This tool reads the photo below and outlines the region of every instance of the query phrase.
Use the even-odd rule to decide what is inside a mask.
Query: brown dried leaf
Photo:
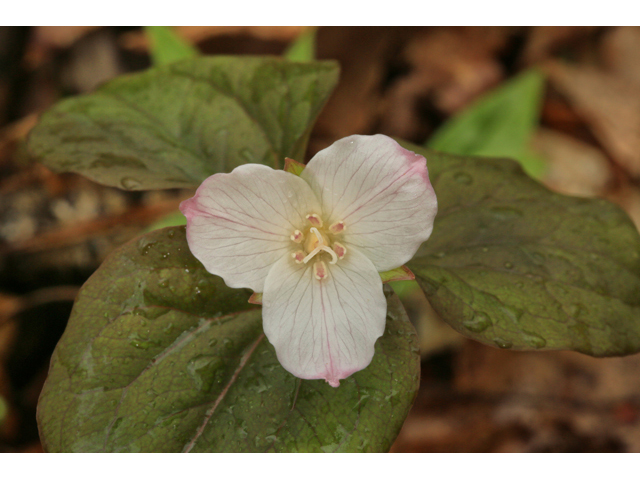
[[[610,32],[604,39],[602,46],[603,61],[608,71],[635,84],[640,85],[640,27],[618,27]]]
[[[551,62],[546,65],[546,70],[552,83],[561,93],[565,95],[578,113],[589,126],[595,136],[615,161],[635,177],[640,177],[640,87],[617,77],[589,67],[577,67],[558,62]]]
[[[542,128],[536,135],[532,147],[548,161],[548,167],[544,182],[549,188],[558,192],[570,195],[590,197],[602,195],[614,180],[610,164],[606,157],[599,149],[578,140],[568,135],[549,129]]]
[[[552,55],[557,49],[575,42],[591,34],[602,27],[582,26],[534,26],[531,29],[523,55],[523,62],[528,65],[535,63]]]

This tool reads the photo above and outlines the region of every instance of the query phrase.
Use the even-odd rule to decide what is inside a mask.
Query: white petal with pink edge
[[[238,167],[228,174],[216,174],[206,179],[198,189],[194,197],[181,203],[180,209],[187,218],[187,240],[191,251],[210,273],[221,276],[227,285],[233,288],[250,288],[257,292],[263,291],[265,279],[271,267],[291,250],[291,235],[306,224],[306,215],[321,210],[318,201],[306,182],[296,175],[261,165],[247,164]]]
[[[362,253],[354,249],[336,264],[328,264],[328,276],[319,281],[314,275],[312,264],[297,264],[289,257],[282,258],[274,265],[267,278],[263,298],[263,325],[266,336],[274,346],[279,360],[283,367],[295,376],[305,379],[323,379],[336,388],[341,380],[368,366],[373,356],[375,342],[384,332],[387,307],[381,280],[372,262]]]
[[[355,247],[372,261],[378,271],[390,270],[402,265],[411,259],[421,244],[429,238],[437,210],[437,200],[429,179],[425,158],[403,148],[392,139],[383,135],[366,136],[354,135],[337,141],[329,147],[317,153],[310,161],[301,175],[310,185],[322,204],[324,217],[329,223],[344,222],[343,243],[348,247]]]

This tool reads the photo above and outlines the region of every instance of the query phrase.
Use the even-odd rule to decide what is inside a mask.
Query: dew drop
[[[469,174],[462,172],[458,172],[454,174],[454,180],[459,183],[465,185],[469,185],[473,183],[473,179]]]
[[[149,241],[146,237],[145,239],[144,237],[139,240],[138,245],[138,249],[141,255],[147,255],[153,247],[157,242]]]
[[[224,364],[223,359],[217,356],[201,355],[195,357],[188,362],[187,367],[187,372],[193,381],[196,388],[200,391],[209,391],[216,380],[216,374]]]
[[[499,337],[497,337],[493,339],[493,340],[496,346],[500,348],[505,349],[511,348],[513,344],[508,340],[503,339]]]
[[[524,311],[509,305],[501,305],[500,309],[512,322],[517,324],[524,312]]]
[[[487,329],[492,324],[491,320],[487,314],[483,312],[476,312],[471,319],[467,319],[462,321],[463,326],[467,329],[473,332],[478,333],[483,331]]]
[[[508,206],[494,206],[489,209],[494,218],[502,221],[511,220],[522,217],[523,215],[522,211],[518,209]]]
[[[133,190],[141,186],[141,185],[140,181],[132,177],[123,177],[120,182],[121,185],[124,189],[129,190]]]
[[[580,304],[573,304],[569,306],[569,312],[572,317],[577,318],[581,316],[582,314],[586,312],[586,308],[584,305]]]
[[[545,339],[538,335],[528,332],[523,332],[522,336],[525,342],[530,346],[537,349],[545,347],[547,343]]]

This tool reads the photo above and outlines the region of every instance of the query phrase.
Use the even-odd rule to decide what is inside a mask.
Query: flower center
[[[345,229],[344,221],[337,222],[325,229],[323,219],[317,214],[312,213],[306,216],[309,225],[304,232],[296,230],[292,233],[290,237],[293,242],[299,244],[302,248],[293,253],[292,257],[296,263],[307,263],[315,258],[316,260],[313,266],[314,276],[319,280],[326,278],[328,274],[327,267],[324,261],[321,260],[322,253],[326,253],[331,257],[330,264],[335,264],[346,255],[346,248],[341,244],[333,239],[334,236],[342,233]]]

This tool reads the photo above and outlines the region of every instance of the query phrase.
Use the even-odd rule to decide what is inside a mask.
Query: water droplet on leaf
[[[468,174],[463,172],[458,172],[454,174],[454,180],[459,183],[465,185],[469,185],[473,182],[473,178]]]
[[[495,337],[493,341],[494,341],[495,345],[499,347],[499,348],[506,349],[511,348],[513,344],[512,343],[511,341],[503,339],[499,337]]]
[[[127,190],[133,190],[141,186],[141,182],[138,180],[132,177],[123,177],[120,182],[122,187]]]
[[[478,333],[483,331],[487,329],[492,324],[491,320],[487,314],[483,312],[476,312],[471,319],[467,319],[462,321],[463,326],[469,330],[473,332]]]

